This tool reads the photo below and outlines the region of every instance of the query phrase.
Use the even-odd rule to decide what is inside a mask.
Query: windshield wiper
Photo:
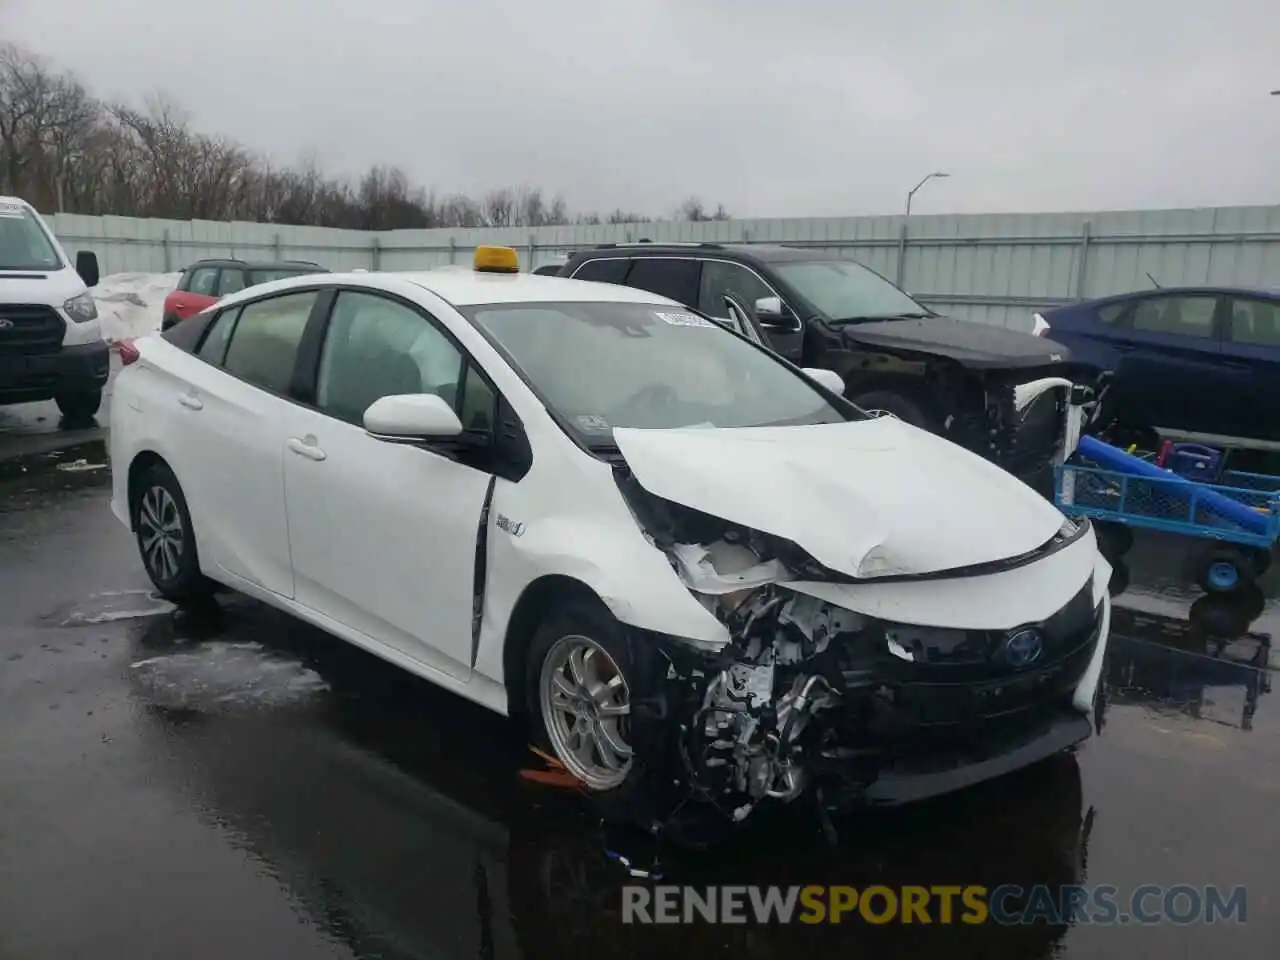
[[[905,319],[921,319],[937,315],[926,312],[904,312],[906,313],[860,315],[835,319],[831,322],[840,323],[847,323],[873,321],[883,321]]]

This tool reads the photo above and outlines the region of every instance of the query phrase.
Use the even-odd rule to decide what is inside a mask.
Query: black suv
[[[184,268],[175,290],[169,294],[164,303],[161,330],[167,330],[177,323],[213,304],[223,297],[249,287],[302,274],[329,272],[326,268],[309,261],[250,262],[237,259],[201,259]]]
[[[662,244],[643,242],[632,244],[606,244],[573,253],[559,272],[564,277],[628,285],[672,298],[717,319],[726,319],[730,301],[753,311],[773,350],[800,367],[832,369],[844,378],[846,397],[864,409],[886,411],[965,446],[1040,487],[1046,482],[1046,465],[1059,447],[1066,421],[1063,391],[1048,391],[1021,411],[1014,407],[1014,387],[1047,376],[1092,381],[1097,371],[1071,363],[1067,347],[1035,335],[943,316],[925,307],[881,275],[853,261],[795,247],[706,243]]]

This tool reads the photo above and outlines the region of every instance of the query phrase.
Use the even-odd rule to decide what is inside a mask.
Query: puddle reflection
[[[523,781],[518,773],[529,757],[505,721],[294,620],[249,602],[232,601],[204,610],[150,618],[134,625],[135,659],[151,668],[134,670],[133,687],[156,781],[168,783],[288,890],[300,915],[360,957],[560,957],[586,951],[617,957],[769,958],[797,951],[817,957],[900,952],[916,956],[1038,958],[1062,955],[1070,927],[1041,923],[1018,927],[885,924],[622,926],[623,884],[750,885],[1060,885],[1107,881],[1089,877],[1087,852],[1099,815],[1086,801],[1078,759],[1070,753],[969,791],[902,809],[864,812],[838,821],[833,844],[809,809],[787,810],[708,852],[695,853],[659,847],[650,837],[602,829],[574,796]],[[1178,581],[1178,550],[1139,539],[1123,564],[1128,582],[1116,599],[1102,719],[1108,707],[1131,707],[1249,731],[1265,712],[1270,676],[1272,602],[1265,587],[1210,598]],[[633,880],[627,862],[650,876]],[[1085,749],[1106,749],[1106,734]]]
[[[1068,927],[1043,923],[1024,927],[871,925],[857,919],[837,925],[739,925],[622,926],[622,885],[636,883],[622,864],[623,858],[674,884],[843,885],[1056,885],[1084,883],[1094,812],[1086,807],[1076,756],[1064,754],[1024,772],[949,798],[837,820],[838,841],[829,843],[810,809],[788,811],[707,852],[657,848],[648,836],[604,829],[586,814],[577,797],[523,782],[517,774],[527,755],[505,721],[281,615],[250,605],[235,604],[202,619],[159,617],[135,625],[135,657],[166,678],[163,698],[145,676],[133,678],[143,737],[156,742],[144,750],[157,781],[167,783],[289,891],[301,914],[360,957],[558,957],[588,950],[606,956],[666,957],[684,950],[704,958],[772,957],[798,948],[817,956],[900,949],[958,957],[1045,957],[1053,955]],[[273,696],[262,684],[294,684],[304,668],[323,679],[303,696]],[[215,694],[179,696],[171,687],[188,675]],[[236,669],[218,670],[213,684],[205,669],[231,649]],[[256,655],[275,667],[252,679],[245,663]],[[243,697],[235,687],[237,677],[249,684]],[[291,656],[298,669],[279,667]]]

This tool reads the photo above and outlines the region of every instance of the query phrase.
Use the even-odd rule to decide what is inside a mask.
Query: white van
[[[89,421],[97,413],[109,372],[109,355],[89,288],[99,283],[99,266],[95,253],[80,251],[73,264],[53,234],[35,210],[22,199],[0,196],[0,405],[54,399],[67,423]]]

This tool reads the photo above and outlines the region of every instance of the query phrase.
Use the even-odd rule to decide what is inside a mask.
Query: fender
[[[532,486],[498,483],[487,522],[486,572],[475,671],[500,682],[503,675],[503,650],[513,610],[531,583],[551,574],[573,579],[591,590],[620,622],[650,631],[685,638],[713,651],[729,643],[729,630],[689,592],[662,551],[647,540],[608,473],[608,465],[594,464],[605,472],[604,483],[584,484],[577,489],[593,489],[601,492],[572,504],[572,513],[557,506]]]

